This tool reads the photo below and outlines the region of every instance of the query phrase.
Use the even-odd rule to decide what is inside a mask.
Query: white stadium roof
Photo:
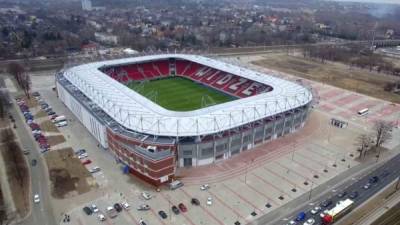
[[[216,60],[196,55],[172,54],[163,54],[120,59],[91,63],[77,66],[66,70],[63,75],[68,80],[116,121],[127,128],[139,132],[160,136],[194,136],[220,132],[270,116],[302,106],[312,101],[312,95],[310,91],[300,85],[268,75]],[[183,59],[199,63],[229,73],[272,86],[272,91],[196,110],[185,112],[170,111],[160,106],[110,77],[99,70],[99,67],[125,64],[162,59],[173,58]]]

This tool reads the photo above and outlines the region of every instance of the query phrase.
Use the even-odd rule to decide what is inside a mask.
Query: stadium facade
[[[301,85],[203,56],[179,54],[162,54],[89,63],[66,69],[56,74],[56,85],[59,98],[69,108],[100,144],[103,148],[111,151],[118,160],[127,166],[130,172],[148,182],[158,185],[166,182],[172,178],[177,167],[184,167],[205,165],[229,158],[251,149],[258,145],[272,140],[303,127],[308,116],[312,99],[312,93]],[[148,98],[127,87],[128,82],[142,82],[155,79],[166,79],[177,76],[183,77],[227,95],[235,97],[232,101],[207,106],[191,111],[180,112],[167,110]]]

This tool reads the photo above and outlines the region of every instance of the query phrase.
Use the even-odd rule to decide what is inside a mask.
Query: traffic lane
[[[358,191],[358,197],[352,200],[355,202],[355,206],[361,205],[364,201],[368,199],[378,191],[385,186],[395,179],[400,176],[400,170],[397,169],[400,167],[400,154],[391,159],[383,165],[374,170],[357,180],[355,182],[344,189],[338,188],[342,191],[346,191],[348,196],[353,191]],[[332,204],[329,208],[324,208],[320,211],[322,212],[327,209],[333,208],[334,205],[340,200],[348,198],[348,197],[339,198],[336,193],[326,198],[321,198],[317,200],[317,204],[309,207],[305,208],[306,218],[313,218],[317,221],[321,220],[319,213],[316,215],[312,215],[310,212],[311,209],[318,205],[318,206],[324,201],[328,200],[332,200]],[[370,177],[379,176],[379,181],[373,185],[368,189],[363,188],[365,184],[369,182]],[[382,178],[382,174],[385,170],[390,171],[390,174]]]

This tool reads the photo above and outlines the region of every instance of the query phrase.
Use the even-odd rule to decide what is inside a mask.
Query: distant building
[[[92,4],[91,0],[81,0],[82,8],[82,10],[87,11],[91,11],[92,9]]]
[[[95,32],[94,37],[95,35],[95,39],[99,42],[107,44],[114,44],[112,45],[118,44],[118,38],[117,36],[103,33]]]

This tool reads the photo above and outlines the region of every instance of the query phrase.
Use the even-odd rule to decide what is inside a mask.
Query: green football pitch
[[[166,109],[174,111],[190,111],[234,100],[235,98],[213,89],[207,87],[185,78],[179,77],[169,77],[160,79],[141,82],[132,82],[128,84],[128,87],[132,89]]]

